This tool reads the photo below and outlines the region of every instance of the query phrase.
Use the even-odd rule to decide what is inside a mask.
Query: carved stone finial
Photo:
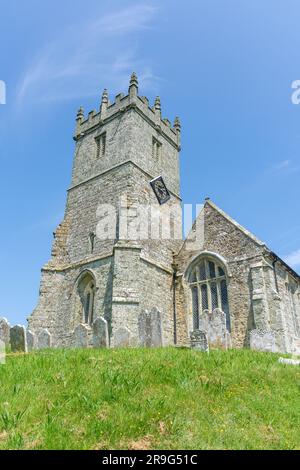
[[[135,85],[134,86],[138,87],[138,80],[137,76],[135,72],[133,72],[130,79],[130,86],[131,86]]]
[[[180,120],[178,116],[176,116],[174,122],[174,129],[178,132],[180,132],[181,128]]]
[[[84,117],[84,110],[82,106],[81,106],[78,111],[77,114],[77,118],[75,119],[79,120],[82,120]]]
[[[108,104],[108,91],[109,90],[105,89],[103,91],[102,97],[101,104]]]
[[[155,100],[155,102],[154,106],[155,110],[160,111],[161,111],[161,103],[160,98],[158,95]]]

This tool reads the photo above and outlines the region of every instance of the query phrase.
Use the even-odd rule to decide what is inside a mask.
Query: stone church
[[[99,111],[91,111],[86,118],[82,108],[78,111],[74,139],[76,144],[71,183],[68,193],[64,218],[54,234],[51,260],[43,267],[38,304],[28,320],[30,331],[38,335],[40,331],[47,331],[51,337],[51,347],[72,347],[75,331],[85,332],[89,346],[97,320],[101,320],[106,329],[104,345],[112,347],[123,346],[148,346],[189,345],[196,333],[204,331],[211,347],[219,341],[220,347],[252,347],[256,349],[300,353],[300,276],[261,241],[241,226],[208,199],[204,203],[186,239],[182,238],[179,157],[181,128],[179,118],[175,119],[173,127],[168,119],[162,117],[160,99],[156,98],[154,106],[150,106],[147,98],[138,94],[138,76],[132,74],[127,95],[119,94],[112,103],[104,89]]]

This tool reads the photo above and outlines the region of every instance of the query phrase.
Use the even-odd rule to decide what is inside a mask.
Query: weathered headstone
[[[99,318],[96,318],[93,324],[93,347],[96,348],[105,348],[109,346],[109,342],[108,327],[107,321],[102,317],[97,317]]]
[[[139,341],[140,345],[144,347],[162,347],[162,329],[161,314],[157,307],[154,307],[150,312],[147,310],[143,310],[140,314],[138,319]]]
[[[50,332],[46,329],[41,329],[38,334],[37,341],[37,345],[38,349],[46,349],[51,348],[51,336]]]
[[[2,340],[6,346],[8,346],[10,341],[10,325],[7,319],[5,318],[0,318],[0,340]]]
[[[276,344],[276,340],[274,332],[271,330],[256,329],[251,331],[250,332],[250,348],[254,350],[256,350],[268,352],[275,352],[277,351]]]
[[[0,340],[0,365],[3,364],[5,364],[6,352],[5,344],[4,341]]]
[[[88,325],[84,324],[79,324],[75,329],[73,335],[73,344],[75,348],[88,348],[89,344],[89,338],[91,329]]]
[[[209,352],[209,348],[208,343],[207,336],[205,332],[197,329],[197,330],[192,331],[190,335],[191,349],[195,349],[200,351]]]
[[[226,324],[226,314],[222,310],[217,308],[211,312],[208,310],[204,310],[199,319],[199,329],[207,334],[207,337],[209,345],[214,348],[228,349],[231,345],[231,337]]]
[[[27,352],[27,348],[26,331],[25,327],[20,325],[16,325],[10,329],[10,337],[11,351],[14,352]]]
[[[129,329],[124,326],[120,326],[122,327],[117,328],[115,332],[114,333],[114,346],[117,347],[129,347],[130,345],[131,335]]]
[[[153,307],[150,313],[151,336],[151,347],[161,347],[162,345],[162,326],[161,313],[157,307]]]
[[[139,315],[138,320],[139,342],[141,347],[150,347],[151,343],[151,331],[150,318],[150,314],[148,310],[143,310]]]
[[[26,333],[27,341],[27,346],[28,352],[32,351],[32,350],[36,349],[37,345],[37,339],[36,334],[29,330],[28,329]]]

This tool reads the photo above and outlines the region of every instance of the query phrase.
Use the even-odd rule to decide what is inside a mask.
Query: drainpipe
[[[176,288],[177,272],[178,268],[177,264],[173,263],[172,265],[173,271],[172,281],[173,299],[173,325],[174,345],[178,344],[177,343],[177,324],[176,305]]]

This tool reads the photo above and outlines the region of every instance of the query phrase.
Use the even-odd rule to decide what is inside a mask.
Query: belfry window
[[[106,146],[106,132],[105,132],[100,135],[101,136],[96,137],[97,153],[97,158],[102,158],[105,156]]]
[[[152,144],[152,156],[155,162],[160,162],[161,156],[161,151],[162,145],[157,139],[153,137]]]
[[[189,281],[192,293],[192,304],[194,329],[199,328],[199,317],[205,309],[206,310],[213,311],[214,309],[219,308],[225,313],[227,328],[230,332],[230,322],[228,298],[227,284],[227,280],[225,272],[223,268],[218,261],[212,258],[202,258],[193,268],[189,277]]]

